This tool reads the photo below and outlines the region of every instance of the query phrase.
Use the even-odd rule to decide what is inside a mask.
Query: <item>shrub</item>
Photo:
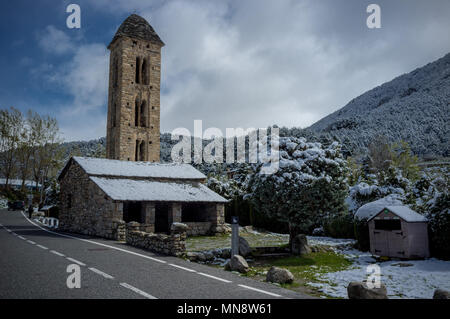
[[[325,235],[330,237],[337,238],[355,238],[354,226],[354,222],[352,214],[337,214],[339,215],[334,215],[327,218],[324,223],[323,227]]]
[[[359,220],[355,218],[354,223],[354,235],[357,241],[357,248],[362,251],[369,251],[370,249],[370,241],[369,232],[368,221],[367,219],[363,219]]]
[[[450,195],[447,193],[445,193],[436,198],[434,205],[432,206],[428,215],[429,223],[429,234],[431,255],[443,259],[450,260],[450,207]]]

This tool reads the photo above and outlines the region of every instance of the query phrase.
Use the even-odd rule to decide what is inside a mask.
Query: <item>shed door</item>
[[[389,232],[388,233],[388,240],[389,252],[389,256],[392,257],[404,258],[405,256],[405,250],[404,243],[403,234],[401,230],[393,230]]]
[[[374,229],[373,234],[374,232],[374,237],[373,235],[374,241],[374,254],[380,256],[388,256],[389,252],[389,250],[387,238],[387,232],[383,230]]]

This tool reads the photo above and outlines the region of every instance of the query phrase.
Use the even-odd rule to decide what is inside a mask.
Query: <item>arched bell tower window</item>
[[[144,100],[141,105],[140,110],[140,126],[143,127],[147,127],[147,102]]]
[[[143,141],[140,142],[139,151],[139,161],[144,161],[146,160],[145,151],[145,142]]]
[[[113,79],[113,87],[118,87],[118,61],[117,57],[114,58],[113,67],[113,75],[112,73]]]
[[[149,73],[148,68],[149,64],[148,63],[148,59],[146,58],[143,59],[142,68],[142,81],[144,85],[148,85],[149,83]]]
[[[139,125],[139,121],[140,109],[139,100],[140,99],[136,98],[135,103],[135,113],[134,111],[135,119],[135,127],[138,127]]]
[[[116,103],[115,101],[112,105],[111,116],[111,127],[115,127],[116,125],[116,118],[117,108]]]
[[[140,82],[140,73],[141,63],[141,59],[138,57],[136,57],[136,65],[135,80],[136,84],[139,84]]]

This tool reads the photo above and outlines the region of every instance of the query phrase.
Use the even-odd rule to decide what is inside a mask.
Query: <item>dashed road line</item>
[[[132,291],[141,295],[149,299],[157,299],[157,298],[137,288],[126,283],[120,283],[121,286],[128,289],[132,290]]]
[[[65,255],[59,252],[52,250],[50,250],[50,252],[56,255],[63,257],[65,257]]]
[[[174,264],[168,264],[171,266],[184,270],[190,272],[196,272],[195,270],[181,266]]]
[[[35,245],[37,244],[33,241],[29,240],[26,241],[31,244]]]
[[[197,273],[199,274],[206,277],[214,279],[227,283],[231,283],[233,281],[228,280],[218,277],[204,273],[200,272]]]
[[[117,247],[100,243],[90,240],[64,234],[59,233],[51,231],[35,223],[26,217],[26,215],[22,212],[21,212],[24,217],[28,222],[42,230],[49,233],[63,237],[74,239],[85,242],[105,247],[109,248],[130,254],[134,255],[161,263],[167,263],[166,261],[145,255],[141,254],[131,251]]]
[[[19,235],[18,238],[23,239],[21,240],[26,240],[26,238],[24,238],[24,237]]]
[[[87,265],[75,259],[68,257],[66,257],[66,259],[77,264],[81,266],[85,266]]]
[[[114,277],[97,269],[93,267],[90,267],[89,270],[91,270],[91,271],[100,275],[108,279],[114,279]]]
[[[63,237],[69,238],[105,247],[109,248],[130,254],[161,263],[167,263],[166,261],[155,258],[124,249],[113,246],[100,243],[90,240],[68,235],[55,232],[47,229],[38,225],[26,217],[24,213],[21,212],[27,221],[33,225],[46,232]],[[227,283],[231,283],[233,281],[228,280],[204,273],[198,272],[194,270],[184,267],[173,264],[168,264],[177,268],[182,269],[186,271],[198,273],[200,275],[220,281]],[[125,283],[120,283],[120,285],[144,296],[151,299],[156,299],[155,297],[148,294],[142,291],[137,288]],[[282,297],[281,295],[273,293],[263,290],[244,285],[238,284],[240,287],[255,291],[275,297]],[[107,274],[95,268],[91,267],[89,269],[94,272],[103,276],[109,279],[114,279],[114,277]],[[50,251],[59,255],[65,257],[64,255],[53,251]],[[20,235],[19,238],[26,239],[21,236]],[[18,234],[12,233],[16,235]]]
[[[273,293],[263,290],[259,289],[244,285],[240,284],[237,285],[240,286],[240,287],[255,291],[272,296],[277,297],[282,297],[281,295]]]
[[[42,249],[47,250],[48,250],[48,248],[42,245],[38,244],[36,246]]]

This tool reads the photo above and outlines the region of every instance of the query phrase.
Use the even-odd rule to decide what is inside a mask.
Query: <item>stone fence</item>
[[[185,253],[185,248],[187,225],[179,223],[172,223],[170,234],[152,233],[141,231],[141,225],[136,222],[131,222],[126,224],[125,239],[127,244],[158,253],[174,256],[183,256]]]

